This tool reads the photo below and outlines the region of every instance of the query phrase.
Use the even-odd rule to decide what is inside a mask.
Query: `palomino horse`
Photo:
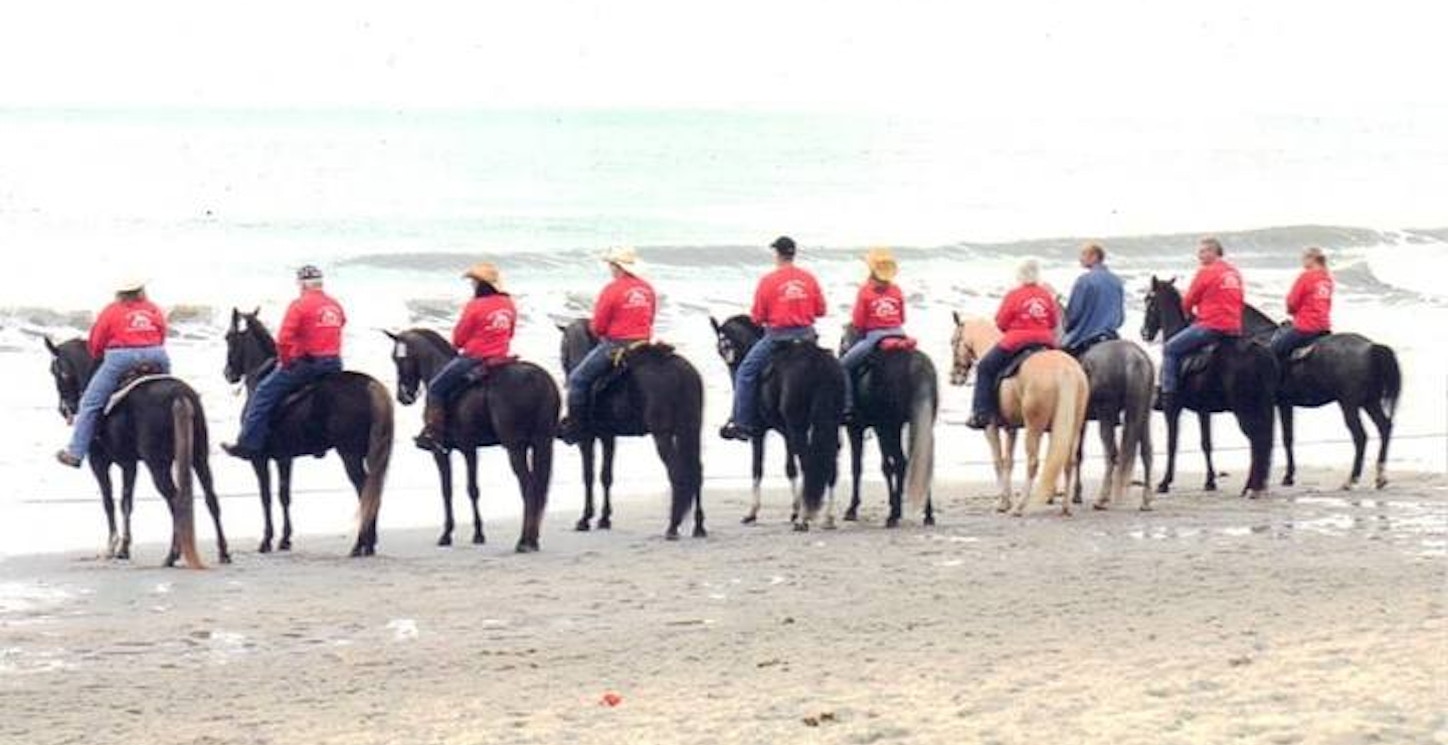
[[[696,369],[683,357],[664,345],[645,345],[623,352],[619,379],[609,381],[602,390],[590,392],[594,398],[588,430],[578,443],[582,458],[585,495],[584,511],[575,528],[586,531],[594,514],[594,439],[601,440],[603,459],[603,504],[597,527],[607,530],[612,523],[611,487],[616,437],[652,435],[657,451],[666,468],[672,493],[672,508],[666,538],[677,539],[680,526],[692,507],[694,511],[694,537],[706,537],[701,491],[702,486],[701,433],[703,421],[703,383]],[[598,343],[585,318],[557,326],[562,333],[561,360],[565,373],[571,372]]]
[[[259,552],[270,552],[274,533],[272,518],[269,461],[276,461],[283,518],[282,534],[277,549],[290,550],[292,530],[290,515],[292,461],[298,456],[320,456],[335,448],[358,495],[360,509],[357,536],[350,554],[355,557],[374,555],[377,541],[376,523],[393,443],[393,409],[387,389],[378,381],[360,373],[344,372],[326,378],[287,399],[273,417],[272,429],[260,455],[250,461],[257,476],[265,523]],[[254,313],[243,313],[234,309],[226,337],[228,350],[225,378],[232,384],[245,382],[249,394],[276,363],[276,343]]]
[[[992,423],[984,430],[992,452],[1001,492],[998,510],[1020,516],[1033,496],[1047,502],[1053,499],[1058,479],[1064,474],[1066,481],[1065,495],[1073,494],[1076,475],[1075,462],[1086,416],[1089,394],[1087,378],[1076,360],[1064,352],[1049,350],[1032,355],[1022,363],[1017,375],[1002,382],[999,387],[999,419],[1006,424],[1003,437],[997,422]],[[972,366],[998,342],[1002,335],[993,322],[983,319],[963,318],[955,314],[956,327],[953,338],[954,362],[951,379],[953,385],[963,385]],[[1019,501],[1012,506],[1011,477],[1016,431],[1023,426],[1026,430],[1027,481]],[[1040,440],[1047,431],[1051,436],[1043,470],[1039,458]],[[1061,514],[1070,515],[1069,496],[1061,500]]]
[[[167,377],[143,383],[131,391],[114,410],[101,419],[87,458],[100,488],[109,529],[107,558],[130,559],[131,517],[138,462],[144,462],[172,515],[174,536],[164,565],[173,566],[180,557],[192,568],[201,568],[194,535],[193,515],[192,470],[200,481],[217,533],[218,559],[223,564],[231,561],[208,461],[208,432],[201,403],[195,391],[182,381]],[[80,397],[96,368],[84,340],[72,339],[57,345],[46,337],[45,343],[52,356],[51,371],[55,379],[62,414],[70,421],[78,409]],[[119,465],[122,476],[122,532],[117,531],[110,466]]]
[[[1361,422],[1360,411],[1366,412],[1378,431],[1380,444],[1375,467],[1375,487],[1380,489],[1387,485],[1386,462],[1396,408],[1401,389],[1401,373],[1394,350],[1354,333],[1334,333],[1313,342],[1311,351],[1302,356],[1302,350],[1291,359],[1278,361],[1284,367],[1277,402],[1287,463],[1282,485],[1289,486],[1295,483],[1294,432],[1294,407],[1316,408],[1337,401],[1354,443],[1353,467],[1340,488],[1350,490],[1358,484],[1363,468],[1367,437]],[[1254,307],[1244,308],[1244,331],[1256,340],[1267,343],[1278,326]]]
[[[523,499],[524,516],[516,551],[522,553],[536,552],[551,479],[554,442],[558,426],[560,395],[551,375],[535,364],[515,362],[487,371],[487,382],[462,389],[449,403],[444,445],[463,452],[468,469],[468,491],[474,515],[474,544],[485,543],[481,517],[478,508],[479,493],[476,472],[476,450],[480,447],[500,445],[506,450]],[[435,331],[419,328],[396,333],[383,332],[396,343],[392,356],[398,375],[397,398],[404,406],[416,402],[421,387],[456,355],[454,347]],[[450,454],[435,454],[445,510],[445,524],[438,546],[451,545],[454,524]]]
[[[1183,371],[1177,406],[1166,412],[1168,457],[1166,472],[1156,492],[1166,494],[1174,478],[1180,412],[1184,408],[1197,412],[1207,473],[1204,490],[1215,491],[1217,474],[1212,460],[1211,413],[1231,411],[1235,416],[1240,429],[1250,442],[1250,472],[1242,494],[1255,498],[1265,495],[1272,452],[1274,409],[1278,384],[1278,366],[1270,350],[1262,344],[1244,338],[1233,338],[1220,342],[1203,368]],[[1144,340],[1151,342],[1159,333],[1168,340],[1193,322],[1182,309],[1181,296],[1171,280],[1164,281],[1152,276],[1151,287],[1146,297],[1142,334]]]
[[[867,429],[874,429],[878,437],[882,468],[888,490],[890,511],[886,523],[887,527],[897,527],[902,516],[902,496],[907,496],[914,510],[924,507],[924,525],[933,525],[935,521],[930,491],[934,465],[934,427],[938,410],[938,383],[935,367],[927,355],[916,349],[888,349],[878,348],[861,376],[861,385],[856,387],[858,402],[855,419],[846,427],[851,446],[852,496],[844,520],[855,521],[859,507],[864,435]],[[851,324],[846,323],[839,350],[841,357],[860,336]],[[909,424],[909,452],[902,447],[902,430]]]
[[[1154,369],[1150,358],[1142,348],[1131,342],[1117,339],[1100,342],[1091,346],[1078,358],[1089,384],[1088,420],[1097,420],[1106,460],[1105,478],[1092,507],[1104,510],[1112,500],[1122,501],[1131,482],[1138,451],[1144,467],[1144,474],[1139,508],[1144,511],[1151,509],[1152,444],[1150,424],[1151,403],[1155,381]],[[1078,447],[1074,498],[1079,504],[1082,485],[1080,474],[1081,455]],[[1115,433],[1121,424],[1121,436],[1119,445]]]
[[[824,520],[824,528],[833,528],[833,493],[838,467],[839,431],[843,417],[844,391],[843,371],[836,358],[813,342],[781,343],[759,383],[760,422],[767,428],[782,432],[786,441],[787,472],[794,488],[796,472],[803,474],[803,489],[793,488],[795,530],[806,531],[828,495],[829,504]],[[737,315],[721,323],[709,318],[717,337],[719,354],[729,369],[732,378],[750,348],[763,338],[763,330],[746,315]],[[746,525],[755,522],[761,505],[763,434],[753,439],[753,498],[750,511],[742,520]]]

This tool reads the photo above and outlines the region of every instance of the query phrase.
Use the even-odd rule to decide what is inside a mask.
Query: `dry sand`
[[[746,495],[709,493],[710,538],[664,543],[662,499],[620,505],[613,532],[572,533],[572,515],[551,514],[540,555],[512,556],[515,525],[492,524],[487,547],[433,548],[433,532],[385,533],[376,559],[348,560],[344,536],[303,536],[291,555],[237,551],[237,564],[201,572],[156,569],[160,547],[142,545],[132,566],[71,555],[24,557],[0,563],[8,604],[0,604],[0,739],[6,743],[758,743],[1448,743],[1448,630],[1444,614],[1448,477],[1402,476],[1385,492],[1327,492],[1336,475],[1309,470],[1302,486],[1253,503],[1220,492],[1162,498],[1153,514],[1123,508],[1062,519],[1043,509],[1020,520],[996,516],[983,484],[942,484],[939,527],[883,530],[878,483],[869,490],[864,522],[802,535],[789,531],[783,494],[770,494],[760,527],[738,526]]]

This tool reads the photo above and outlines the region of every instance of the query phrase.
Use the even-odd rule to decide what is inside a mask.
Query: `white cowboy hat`
[[[115,284],[115,291],[120,292],[138,292],[144,289],[147,283],[146,279],[138,275],[124,276]]]
[[[644,270],[644,264],[638,257],[636,249],[629,246],[617,246],[609,249],[601,258],[604,262],[616,265],[630,274],[638,275]]]

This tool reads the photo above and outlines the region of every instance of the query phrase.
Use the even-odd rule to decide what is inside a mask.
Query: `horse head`
[[[259,308],[247,313],[234,308],[226,335],[227,349],[227,361],[224,370],[225,380],[234,385],[240,383],[248,376],[256,372],[277,356],[275,342],[258,318]]]
[[[562,335],[560,346],[560,359],[565,375],[573,370],[592,349],[597,343],[597,339],[592,332],[589,326],[589,320],[585,318],[580,318],[565,322],[555,322],[555,326],[559,329]]]
[[[955,327],[952,337],[953,364],[950,381],[951,385],[960,386],[965,384],[969,373],[974,364],[999,340],[1000,333],[992,322],[977,318],[964,318],[957,312],[953,312],[953,319]]]
[[[455,355],[455,350],[437,333],[427,329],[418,328],[399,332],[381,331],[394,342],[392,357],[397,373],[396,399],[403,405],[410,405],[416,402],[425,381],[429,380],[443,365]]]
[[[73,423],[74,418],[79,409],[79,401],[93,371],[94,363],[84,340],[77,338],[71,339],[57,345],[47,336],[43,340],[52,357],[50,369],[57,389],[59,403],[58,411],[68,424]]]
[[[745,355],[763,335],[763,330],[746,315],[732,316],[721,323],[711,316],[710,321],[717,337],[717,351],[731,372],[742,362]]]
[[[1144,299],[1145,309],[1141,334],[1144,341],[1151,342],[1164,330],[1167,314],[1163,308],[1171,307],[1173,315],[1180,312],[1181,298],[1175,286],[1175,277],[1166,280],[1162,280],[1153,275],[1149,289]]]

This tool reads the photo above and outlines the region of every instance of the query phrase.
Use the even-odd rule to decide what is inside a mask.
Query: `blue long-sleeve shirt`
[[[1098,263],[1080,276],[1073,285],[1066,313],[1064,347],[1070,349],[1103,332],[1115,332],[1124,324],[1124,286],[1122,281],[1103,264]]]

